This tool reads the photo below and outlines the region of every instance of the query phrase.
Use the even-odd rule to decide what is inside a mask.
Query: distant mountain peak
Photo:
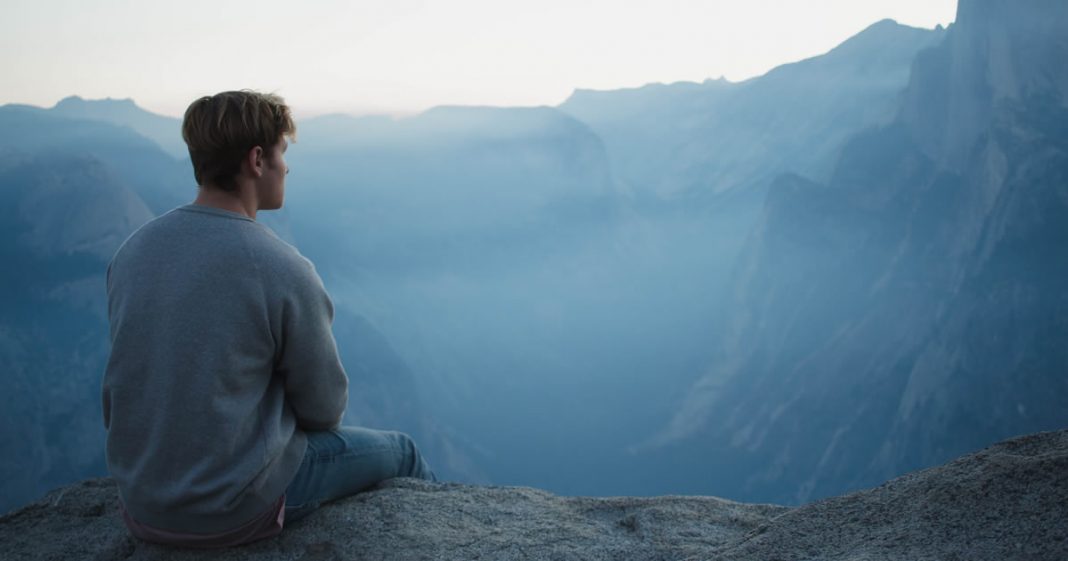
[[[76,95],[71,95],[57,102],[54,108],[59,110],[78,108],[85,108],[91,106],[106,106],[114,108],[121,108],[142,109],[136,105],[132,98],[125,98],[119,99],[108,97],[103,99],[89,100]]]
[[[77,95],[72,95],[62,99],[48,111],[66,118],[100,121],[128,127],[145,137],[151,139],[173,157],[182,158],[186,156],[187,150],[180,132],[181,120],[157,114],[138,106],[132,98],[115,99],[110,97],[89,100]]]
[[[76,95],[71,95],[59,101],[51,110],[58,114],[69,117],[119,122],[120,124],[129,125],[129,118],[142,118],[161,119],[166,118],[139,107],[132,98],[117,99],[109,97],[101,99],[86,99]]]
[[[933,31],[909,26],[888,18],[877,21],[832,49],[827,55],[838,56],[845,54],[853,57],[858,53],[883,50],[894,44],[911,44],[920,40],[919,37],[943,31],[943,29],[937,28]]]

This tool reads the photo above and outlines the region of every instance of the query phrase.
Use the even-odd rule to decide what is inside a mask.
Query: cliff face
[[[406,479],[393,480],[369,492],[331,503],[270,539],[239,548],[210,552],[153,546],[130,538],[116,513],[116,487],[108,479],[97,479],[55,490],[41,500],[0,518],[0,537],[6,559],[187,560],[317,560],[372,559],[380,560],[457,559],[650,560],[694,558],[740,561],[778,559],[877,560],[961,559],[976,561],[1015,559],[1063,559],[1068,553],[1068,489],[1063,480],[1068,468],[1068,430],[1015,439],[934,469],[908,475],[871,490],[791,509],[768,505],[741,504],[710,497],[609,498],[558,497],[535,489],[438,484]]]
[[[934,168],[921,210],[933,214],[926,222],[935,236],[916,236],[906,246],[908,254],[919,255],[921,243],[933,284],[945,296],[934,305],[929,336],[920,347],[902,390],[887,440],[871,464],[879,475],[936,462],[966,446],[981,446],[991,439],[1038,428],[1063,426],[1068,420],[1061,404],[1068,394],[1068,354],[1061,343],[1068,334],[1068,292],[1060,285],[1068,272],[1068,259],[1061,248],[1068,237],[1068,86],[1068,4],[1052,1],[965,0],[959,3],[958,21],[946,43],[917,61],[900,120],[905,131]],[[924,113],[924,98],[928,93],[945,111]],[[930,93],[936,83],[942,95]]]
[[[974,156],[975,143],[995,124],[996,115],[1009,106],[1045,98],[1063,101],[1068,98],[1068,75],[1064,62],[1068,49],[1068,4],[1054,0],[1028,0],[1024,2],[1005,0],[961,0],[958,6],[957,20],[945,41],[938,47],[921,54],[913,65],[912,76],[899,117],[912,133],[912,138],[924,151],[942,165],[958,171],[964,170]]]
[[[1068,104],[1064,60],[1068,60],[1068,5],[1058,2],[965,1],[943,44],[918,56],[897,120],[887,127],[861,134],[846,145],[830,181],[825,186],[796,176],[780,176],[768,195],[760,224],[751,235],[733,280],[732,327],[722,350],[655,445],[663,447],[699,446],[707,450],[724,450],[747,466],[725,484],[740,487],[759,499],[797,503],[869,485],[910,470],[932,465],[1011,435],[1068,426],[1068,351],[1062,343],[1068,335],[1068,254]]]

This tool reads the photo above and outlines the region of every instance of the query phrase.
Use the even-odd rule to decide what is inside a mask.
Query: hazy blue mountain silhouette
[[[792,174],[779,177],[768,195],[761,222],[749,238],[733,279],[730,329],[718,355],[680,403],[679,411],[650,450],[697,459],[713,455],[731,457],[732,473],[708,489],[734,489],[733,497],[795,503],[875,484],[891,476],[938,463],[1012,435],[1068,425],[1068,351],[1062,343],[1068,331],[1068,256],[1062,249],[1068,234],[1068,80],[1063,62],[1068,56],[1068,5],[1053,1],[961,0],[956,21],[941,44],[918,55],[894,123],[859,135],[847,144],[828,183],[822,184]]]
[[[465,267],[474,262],[483,265],[503,250],[513,251],[515,244],[530,246],[545,243],[545,233],[564,230],[609,216],[616,198],[600,140],[580,123],[550,108],[515,109],[464,107],[439,107],[412,118],[396,120],[368,118],[322,117],[301,123],[301,141],[291,158],[291,181],[298,186],[287,193],[289,208],[308,218],[302,236],[319,241],[313,250],[327,267],[351,263],[364,268]]]
[[[857,131],[890,121],[916,53],[941,41],[945,31],[912,28],[885,19],[862,31],[826,54],[776,68],[765,75],[736,84],[724,80],[647,86],[632,90],[602,91],[577,90],[559,109],[589,124],[605,140],[616,177],[634,197],[647,203],[677,201],[687,206],[738,189],[762,194],[767,182],[782,172],[794,172],[821,179],[827,177],[843,142]]]
[[[493,481],[537,485],[566,493],[652,493],[689,489],[707,476],[702,473],[681,481],[656,477],[660,459],[628,453],[629,447],[651,435],[707,361],[720,324],[720,294],[743,238],[756,221],[768,180],[790,163],[818,160],[828,169],[840,142],[867,126],[888,122],[907,82],[911,57],[944,35],[882,21],[825,56],[782,68],[744,84],[713,82],[646,87],[635,91],[579,93],[560,108],[438,108],[410,119],[331,116],[302,122],[300,142],[292,152],[289,197],[297,238],[318,240],[307,250],[340,288],[339,297],[378,324],[437,398],[430,405],[482,449],[497,452],[483,464]],[[628,171],[656,163],[664,185],[702,179],[663,196]],[[593,458],[626,468],[607,475],[584,467]],[[714,172],[727,187],[703,181]],[[720,156],[710,146],[731,147]]]
[[[407,119],[327,117],[301,122],[300,143],[291,149],[288,199],[297,238],[318,240],[306,250],[334,285],[340,305],[361,310],[386,336],[419,377],[436,417],[449,420],[457,439],[470,442],[486,475],[494,481],[529,481],[532,473],[553,476],[545,464],[590,435],[580,408],[559,406],[561,384],[570,388],[567,400],[595,399],[611,369],[579,359],[590,339],[610,340],[613,332],[601,335],[605,310],[621,291],[634,291],[631,281],[616,278],[622,257],[602,249],[617,237],[619,205],[601,142],[585,125],[552,108],[441,107]],[[590,291],[601,291],[604,302],[588,299]],[[567,433],[568,425],[581,429]]]
[[[587,122],[604,140],[615,180],[637,217],[635,229],[644,232],[631,257],[641,267],[665,270],[660,286],[683,285],[687,279],[699,279],[684,290],[675,289],[670,294],[715,321],[701,324],[709,335],[698,345],[707,352],[721,333],[731,271],[749,231],[758,224],[768,188],[777,175],[789,171],[819,179],[828,177],[844,142],[857,132],[892,121],[916,54],[941,41],[946,31],[916,29],[883,19],[823,55],[776,68],[765,75],[738,84],[714,79],[700,84],[683,83],[609,92],[577,91],[559,109]],[[664,307],[679,309],[686,305],[667,302]],[[697,351],[686,352],[697,361]],[[695,366],[695,377],[703,367]]]
[[[0,449],[6,458],[0,465],[0,511],[38,497],[45,490],[88,475],[103,473],[103,431],[99,401],[100,376],[106,355],[107,338],[104,271],[111,254],[132,230],[152,215],[140,198],[103,164],[88,156],[51,155],[43,158],[19,156],[0,152],[0,257],[5,271],[0,277],[3,304],[0,308],[0,375],[6,390],[1,398]]]
[[[175,159],[188,159],[187,148],[181,136],[181,120],[149,112],[137,106],[132,99],[119,99],[87,100],[77,96],[69,96],[59,101],[51,110],[54,114],[71,118],[102,121],[131,128],[142,136],[153,141],[164,151]]]
[[[89,102],[78,118],[65,117],[56,109],[42,109],[28,106],[12,105],[0,106],[0,148],[16,153],[46,157],[70,155],[89,155],[109,168],[157,214],[188,201],[189,185],[192,181],[192,172],[187,163],[182,163],[167,154],[157,145],[129,127],[106,120],[107,111],[93,119],[83,117],[89,112],[88,108],[109,107]]]

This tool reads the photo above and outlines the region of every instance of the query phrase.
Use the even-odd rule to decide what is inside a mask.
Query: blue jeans
[[[297,473],[286,489],[285,525],[300,519],[314,511],[323,503],[349,496],[371,487],[384,480],[396,477],[412,477],[436,481],[436,477],[409,436],[398,432],[375,430],[351,426],[342,426],[335,430],[306,432],[308,446],[302,463]]]

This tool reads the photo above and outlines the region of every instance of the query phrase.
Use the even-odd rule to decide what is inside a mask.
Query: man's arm
[[[284,300],[282,308],[280,350],[276,363],[276,370],[284,377],[287,401],[295,413],[299,428],[307,430],[328,430],[339,426],[347,404],[348,380],[340,360],[331,328],[334,312],[332,303],[321,280],[310,263],[306,262],[307,267]]]

